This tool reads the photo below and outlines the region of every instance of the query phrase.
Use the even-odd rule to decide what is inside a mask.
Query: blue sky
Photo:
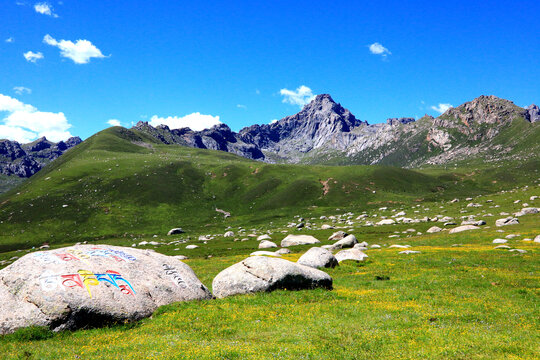
[[[28,140],[44,134],[57,140],[70,134],[85,138],[106,127],[109,120],[115,119],[126,126],[141,120],[174,124],[211,124],[219,119],[235,130],[256,123],[266,123],[296,113],[312,94],[328,93],[360,119],[373,123],[385,121],[387,117],[437,115],[441,104],[459,105],[483,94],[506,98],[521,106],[540,102],[540,23],[537,18],[540,8],[539,1],[477,1],[438,2],[410,1],[191,1],[56,1],[2,0],[0,7],[0,136]],[[304,96],[290,96],[302,86]]]

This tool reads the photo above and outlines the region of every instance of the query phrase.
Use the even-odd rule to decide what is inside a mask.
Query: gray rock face
[[[540,122],[540,109],[537,105],[533,104],[527,107],[528,119],[531,123]]]
[[[335,258],[340,262],[347,260],[360,261],[364,261],[367,257],[368,259],[368,255],[357,249],[351,248],[353,249],[350,249],[342,250],[335,255]]]
[[[451,234],[457,233],[465,231],[474,230],[480,229],[480,228],[474,225],[464,225],[453,228],[448,232]]]
[[[79,137],[73,137],[64,142],[55,143],[49,141],[44,137],[30,143],[22,145],[15,141],[5,140],[0,140],[0,174],[9,175],[14,175],[26,178],[31,176],[41,169],[43,166],[62,155],[67,150],[82,142]]]
[[[54,330],[73,329],[89,326],[100,326],[109,323],[137,320],[151,315],[157,307],[174,302],[212,298],[211,293],[199,280],[190,267],[177,259],[151,251],[103,245],[80,245],[48,251],[44,251],[28,254],[0,271],[0,334],[12,332],[18,328],[35,325],[47,326]]]
[[[135,129],[143,132],[161,142],[165,144],[174,144],[196,148],[216,150],[224,151],[236,154],[247,158],[259,160],[265,160],[265,155],[254,145],[243,142],[237,134],[233,132],[227,125],[223,124],[216,125],[210,129],[206,129],[201,131],[194,131],[188,128],[176,129],[171,129],[165,125],[152,126],[147,122],[140,121],[136,124]]]
[[[306,245],[317,244],[321,242],[313,236],[305,235],[293,235],[291,234],[284,238],[281,242],[281,246],[284,247],[302,245]]]
[[[221,298],[239,294],[245,294],[257,292],[267,292],[279,289],[297,290],[306,289],[320,288],[332,289],[332,279],[329,275],[322,271],[288,261],[283,259],[258,256],[254,256],[246,259],[222,271],[214,278],[212,286],[216,297]]]
[[[515,225],[519,224],[519,220],[516,218],[509,217],[505,218],[496,220],[496,226],[501,227],[499,226]]]
[[[298,259],[297,263],[303,265],[308,266],[314,268],[333,268],[338,265],[338,261],[335,257],[329,250],[317,247],[314,247],[310,249]]]

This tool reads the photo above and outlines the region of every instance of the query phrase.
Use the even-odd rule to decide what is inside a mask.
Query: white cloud
[[[236,108],[247,109],[247,106],[242,104],[237,104],[236,106],[238,107]]]
[[[105,58],[101,51],[89,41],[80,39],[74,43],[68,40],[62,40],[58,41],[48,34],[44,36],[43,42],[49,45],[54,46],[59,48],[61,56],[68,58],[72,60],[77,64],[85,64],[89,62],[91,58]]]
[[[107,121],[107,125],[108,124],[112,126],[122,126],[120,121],[117,119],[111,119]]]
[[[258,89],[256,89],[255,92],[257,95],[260,95],[260,90]]]
[[[53,9],[51,5],[50,4],[46,2],[41,2],[43,3],[36,3],[34,6],[34,10],[38,13],[54,17],[58,17],[58,15],[53,12]]]
[[[448,103],[441,103],[436,106],[431,106],[431,109],[442,114],[454,106]]]
[[[386,57],[387,55],[391,55],[391,52],[386,48],[384,46],[377,42],[374,43],[370,45],[369,44],[369,49],[372,54],[379,55]]]
[[[8,43],[12,43],[14,42],[14,38],[12,37],[10,37],[4,40],[6,41],[4,42]]]
[[[219,116],[205,115],[198,112],[180,117],[175,116],[173,117],[170,116],[165,118],[159,117],[156,115],[152,116],[149,122],[150,125],[155,126],[162,124],[166,125],[172,129],[176,129],[188,127],[195,131],[199,131],[205,129],[210,128],[215,125],[221,124]]]
[[[35,53],[31,51],[29,51],[23,54],[23,55],[27,61],[34,63],[36,63],[37,60],[42,59],[44,58],[43,54],[40,52]]]
[[[315,96],[310,88],[304,85],[302,85],[295,90],[297,91],[286,89],[280,89],[280,93],[283,97],[282,102],[300,106],[301,107],[312,101],[315,97]]]
[[[32,90],[29,88],[22,86],[17,86],[12,89],[16,92],[15,93],[19,95],[30,94],[32,93]]]
[[[0,94],[0,112],[4,112],[8,113],[0,127],[0,138],[5,138],[23,143],[29,142],[43,136],[47,137],[50,141],[56,141],[65,140],[72,136],[68,130],[71,126],[62,112],[56,113],[40,111],[32,105],[25,104],[18,100],[10,97],[6,95]]]

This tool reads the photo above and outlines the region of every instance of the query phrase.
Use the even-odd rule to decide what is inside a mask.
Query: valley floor
[[[540,263],[539,259],[540,244],[529,240],[540,234],[540,214],[519,217],[520,225],[496,227],[495,220],[502,217],[500,212],[513,212],[522,207],[515,200],[527,201],[540,192],[537,184],[516,190],[473,199],[482,207],[468,208],[463,199],[458,203],[434,203],[399,207],[410,216],[417,218],[439,214],[454,217],[458,223],[460,216],[475,214],[488,223],[477,230],[451,234],[446,231],[427,235],[426,230],[433,225],[444,227],[441,223],[421,223],[378,226],[346,225],[337,218],[333,225],[357,236],[358,240],[381,245],[381,249],[367,249],[368,260],[363,262],[343,262],[338,268],[325,270],[334,278],[334,290],[278,291],[207,301],[178,303],[160,308],[152,317],[136,323],[54,334],[42,329],[28,329],[0,338],[1,358],[42,359],[164,359],[267,359],[536,359],[540,358]],[[205,243],[197,240],[188,240],[200,246],[194,250],[185,250],[185,237],[177,236],[183,242],[167,243],[172,238],[139,240],[160,240],[163,246],[144,245],[166,254],[190,256],[186,261],[207,287],[220,271],[244,258],[258,247],[254,237],[247,241],[218,237]],[[313,234],[325,244],[333,243],[326,240],[334,230],[298,230],[276,222],[275,226],[247,230],[259,234],[270,231],[275,242],[280,242],[283,232]],[[512,235],[506,245],[527,251],[523,253],[494,248],[493,239]],[[309,246],[298,246],[283,258],[295,261]],[[399,254],[403,249],[388,247],[393,244],[409,245],[420,254]],[[377,221],[381,215],[393,215],[389,208],[368,215]],[[113,239],[104,243],[131,246],[131,240]],[[21,253],[16,251],[0,255],[5,262]],[[326,215],[342,214],[353,209],[333,210]],[[318,225],[332,221],[313,218]],[[530,204],[538,207],[539,198]]]

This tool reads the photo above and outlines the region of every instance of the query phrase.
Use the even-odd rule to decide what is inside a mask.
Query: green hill
[[[327,209],[366,209],[388,203],[449,199],[462,193],[486,193],[520,181],[519,169],[509,173],[506,169],[478,171],[472,176],[465,171],[427,170],[422,172],[383,166],[353,166],[343,167],[296,165],[272,165],[254,161],[224,152],[158,144],[142,133],[118,127],[113,127],[98,133],[70,151],[18,187],[0,197],[0,251],[38,246],[44,243],[59,244],[114,238],[162,235],[174,227],[182,227],[191,234],[204,233],[216,230],[222,231],[227,226],[240,226],[262,224],[292,216],[322,213]],[[231,214],[229,219],[215,209],[220,209]],[[532,167],[538,169],[538,163],[532,163]]]

